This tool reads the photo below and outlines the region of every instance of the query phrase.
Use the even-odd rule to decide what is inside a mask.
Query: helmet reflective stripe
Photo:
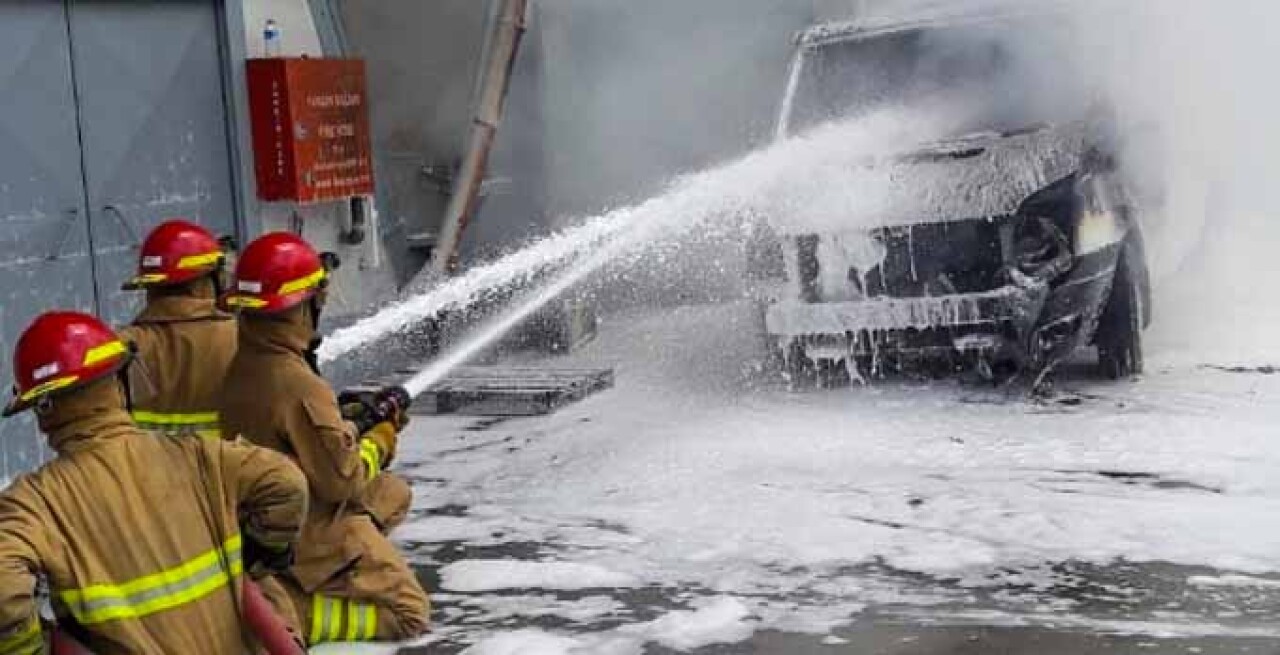
[[[238,295],[231,295],[226,298],[225,302],[228,306],[237,307],[258,308],[267,306],[268,302],[264,300],[250,296]]]
[[[24,402],[28,402],[38,397],[69,386],[78,381],[79,377],[75,375],[72,375],[46,382],[35,387],[22,394],[19,398]]]
[[[316,286],[325,279],[326,274],[323,268],[321,268],[309,275],[299,279],[287,282],[280,287],[279,294],[286,295],[310,289]]]
[[[125,354],[129,351],[123,341],[114,341],[90,349],[86,352],[83,362],[84,366],[91,366]]]
[[[206,254],[187,256],[182,258],[177,264],[177,268],[182,269],[189,269],[198,268],[215,265],[222,259],[223,255],[221,252],[211,252]]]

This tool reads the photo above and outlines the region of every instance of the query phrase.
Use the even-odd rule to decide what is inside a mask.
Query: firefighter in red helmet
[[[243,628],[238,603],[244,574],[285,568],[307,511],[307,484],[299,470],[278,453],[246,444],[213,440],[165,438],[137,429],[128,412],[129,386],[126,375],[133,356],[128,344],[95,317],[73,312],[54,312],[38,317],[18,340],[13,360],[15,387],[5,417],[31,409],[56,456],[37,471],[19,477],[0,494],[0,653],[32,654],[45,652],[36,579],[45,578],[60,629],[70,632],[97,655],[136,653],[211,653],[237,655],[257,648]]]
[[[239,348],[227,376],[220,409],[224,433],[241,434],[255,443],[291,455],[305,473],[311,487],[312,505],[294,566],[280,578],[295,612],[293,619],[304,627],[309,642],[400,640],[419,635],[428,628],[429,600],[414,574],[384,534],[407,513],[411,493],[406,482],[384,471],[396,453],[397,434],[407,420],[400,415],[374,425],[359,426],[343,415],[333,391],[317,370],[314,358],[320,314],[326,298],[328,271],[323,259],[301,237],[275,232],[252,242],[240,256],[225,305],[239,311]],[[282,599],[275,599],[283,614],[289,612]]]
[[[141,247],[137,275],[123,285],[125,290],[145,290],[147,304],[131,325],[121,330],[122,337],[136,345],[139,362],[134,368],[133,388],[134,418],[140,427],[171,435],[194,434],[211,438],[219,437],[218,399],[226,371],[236,350],[236,326],[233,316],[217,308],[225,257],[220,243],[207,229],[185,220],[176,219],[164,222],[150,233]]]

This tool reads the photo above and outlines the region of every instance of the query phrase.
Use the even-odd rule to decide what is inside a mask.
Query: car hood
[[[827,168],[797,181],[802,188],[791,189],[802,202],[789,202],[770,211],[770,221],[781,234],[835,233],[864,231],[870,229],[981,218],[1014,214],[1022,201],[1036,191],[1077,171],[1081,163],[1084,146],[1084,130],[1077,126],[1053,127],[1044,126],[1010,133],[986,133],[939,141],[893,155],[865,160],[862,164]]]

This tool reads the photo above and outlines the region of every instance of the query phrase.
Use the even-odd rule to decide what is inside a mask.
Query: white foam
[[[653,643],[678,651],[689,651],[712,645],[737,643],[750,638],[756,629],[749,610],[739,599],[723,596],[696,600],[691,610],[673,610],[652,621],[625,625],[613,630],[566,636],[530,629],[503,632],[484,638],[463,653],[474,655],[503,655],[509,653],[552,655],[640,655],[646,644]]]
[[[1212,576],[1199,575],[1189,577],[1186,582],[1190,585],[1200,587],[1221,587],[1280,589],[1280,580],[1269,578],[1264,578],[1242,575],[1234,575]]]
[[[486,639],[463,651],[463,655],[569,655],[576,652],[581,644],[579,640],[567,637],[554,635],[537,629],[527,629],[511,632],[498,634]]]
[[[441,568],[442,588],[459,592],[492,591],[506,589],[542,589],[567,590],[632,587],[640,583],[635,577],[611,571],[595,565],[559,562],[533,562],[510,560],[462,560]]]
[[[696,600],[692,610],[680,610],[672,611],[651,622],[621,628],[619,632],[641,636],[646,641],[652,641],[672,649],[686,651],[716,644],[735,643],[749,638],[755,632],[755,623],[749,620],[750,611],[741,601],[732,597],[722,596]]]
[[[425,420],[410,427],[431,438],[406,437],[406,461],[421,462],[421,473],[448,481],[433,492],[441,502],[472,507],[476,520],[504,526],[503,541],[542,543],[571,560],[668,589],[700,588],[714,595],[767,600],[750,608],[762,627],[822,633],[852,620],[867,605],[964,606],[973,601],[966,589],[1014,584],[1034,591],[1062,584],[1046,562],[1166,562],[1259,574],[1280,571],[1280,530],[1272,519],[1280,503],[1273,425],[1280,414],[1280,377],[1227,374],[1188,368],[1153,373],[1140,382],[1089,388],[1100,397],[1073,409],[1003,397],[981,402],[982,392],[945,385],[886,383],[863,389],[796,395],[753,387],[743,371],[757,351],[748,308],[682,308],[657,315],[627,314],[605,322],[597,341],[563,365],[616,365],[618,388],[551,416],[490,427],[488,449],[458,451],[475,439],[438,432]],[[959,587],[910,586],[849,571],[874,562],[930,577],[954,578]],[[1134,471],[1154,476],[1123,483],[1097,471]],[[521,447],[508,453],[501,439],[518,437]]]
[[[493,522],[464,517],[439,516],[411,521],[396,529],[396,538],[403,541],[421,543],[436,543],[454,541],[465,541],[474,542],[483,541],[502,531],[501,526]]]

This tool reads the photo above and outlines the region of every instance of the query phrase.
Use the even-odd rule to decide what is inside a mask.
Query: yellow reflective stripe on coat
[[[135,410],[132,414],[135,424],[142,429],[154,431],[169,435],[195,434],[207,438],[221,438],[221,427],[220,414],[216,412],[170,413],[156,412],[145,410]]]
[[[317,594],[312,598],[311,624],[308,640],[310,646],[326,642],[347,641],[371,641],[377,636],[377,611],[374,605],[347,599],[328,597]]]
[[[44,644],[43,632],[38,618],[34,617],[12,635],[0,639],[0,653],[19,655],[37,655],[43,652]]]
[[[382,458],[381,448],[372,439],[362,439],[360,442],[360,456],[366,465],[366,476],[368,480],[373,480],[378,476],[381,470]]]
[[[228,585],[232,579],[243,572],[240,534],[226,540],[223,548],[216,548],[169,569],[121,583],[99,584],[77,589],[59,591],[58,597],[61,602],[82,625],[92,625],[114,620],[140,618],[195,602]]]

